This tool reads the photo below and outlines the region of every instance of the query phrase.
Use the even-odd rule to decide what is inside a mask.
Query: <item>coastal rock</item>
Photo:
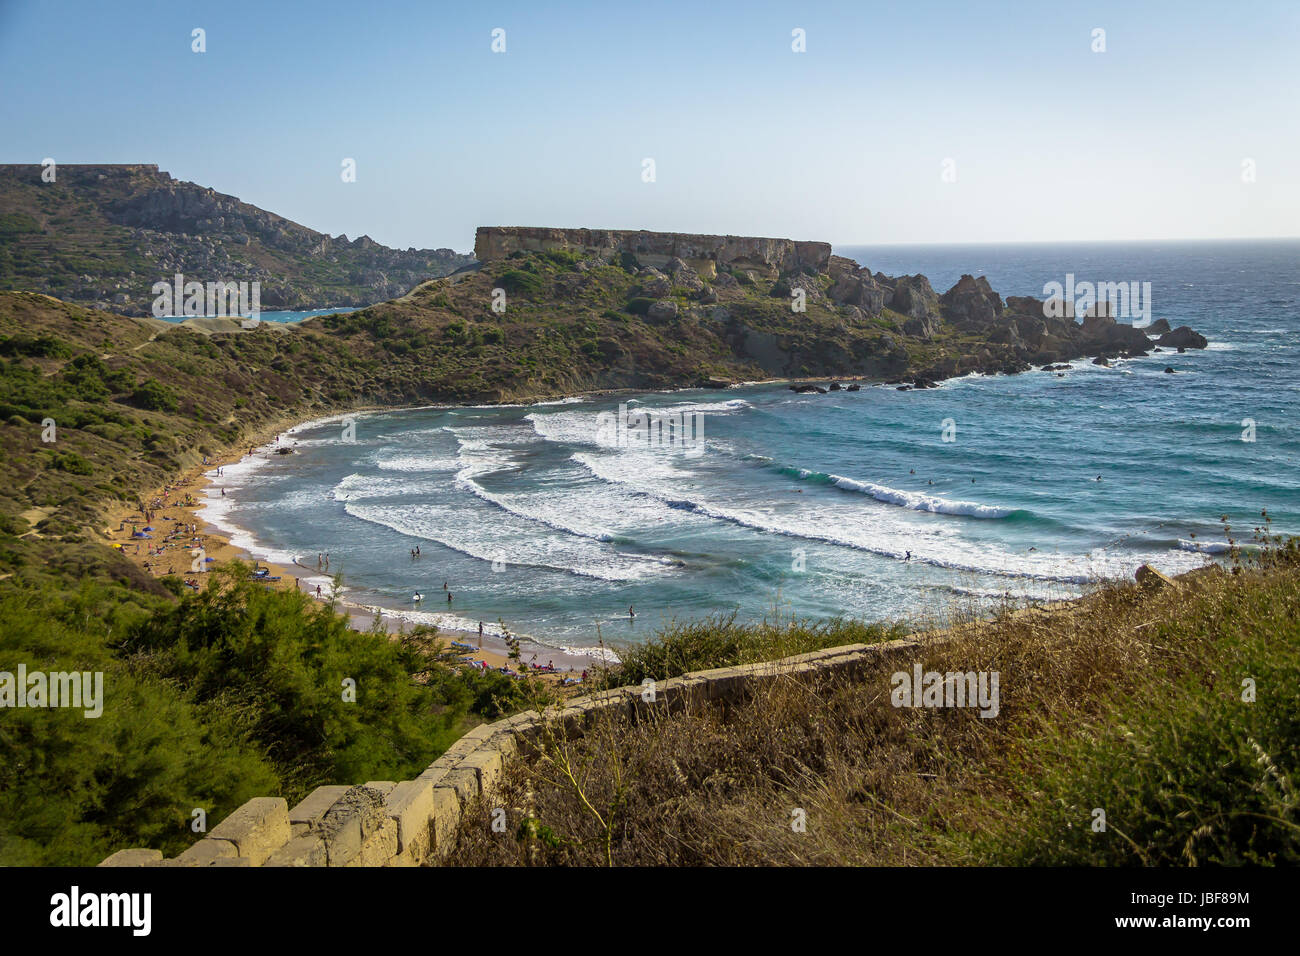
[[[863,272],[841,274],[829,292],[830,298],[840,304],[857,306],[869,315],[878,315],[884,307],[886,299],[886,290],[878,284],[870,274]]]
[[[892,310],[912,319],[924,319],[930,317],[937,317],[939,312],[939,299],[926,276],[918,274],[913,276],[902,276],[895,280],[889,306]]]
[[[1177,348],[1181,351],[1186,348],[1205,349],[1209,343],[1207,339],[1187,326],[1180,326],[1160,336],[1157,341],[1158,345]]]
[[[937,316],[927,314],[923,316],[908,319],[903,324],[903,332],[907,335],[928,340],[932,339],[939,333],[940,323]]]
[[[940,306],[943,314],[961,328],[968,330],[983,330],[1001,314],[1004,307],[1000,296],[992,290],[986,278],[982,276],[977,279],[966,273],[940,298]]]
[[[789,299],[796,288],[804,291],[805,303],[814,302],[825,302],[826,298],[815,275],[799,274],[780,277],[773,286],[770,294],[774,297]]]
[[[838,280],[840,276],[846,273],[854,273],[858,271],[860,267],[856,261],[845,257],[833,255],[830,258],[827,271],[832,280]]]
[[[1143,330],[1150,336],[1157,336],[1169,332],[1171,328],[1166,318],[1156,319],[1150,326]]]

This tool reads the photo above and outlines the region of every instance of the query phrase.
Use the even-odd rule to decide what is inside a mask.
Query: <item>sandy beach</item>
[[[216,580],[211,572],[233,560],[240,560],[264,570],[268,587],[297,589],[328,602],[332,583],[324,563],[318,571],[315,555],[297,557],[291,562],[273,562],[257,559],[204,517],[204,506],[221,486],[220,469],[253,457],[274,457],[278,441],[289,448],[288,435],[308,423],[277,423],[259,434],[262,444],[244,445],[241,450],[208,459],[203,465],[189,469],[168,485],[139,494],[144,510],[121,501],[107,511],[107,524],[100,530],[111,546],[155,579],[176,574],[197,592]],[[481,666],[517,673],[533,661],[544,667],[553,663],[555,672],[529,670],[534,676],[579,690],[582,671],[596,666],[592,659],[563,653],[519,638],[519,663],[509,659],[510,647],[501,636],[439,627],[437,636],[453,651],[460,651],[464,666]],[[377,618],[389,634],[412,629],[400,611],[356,604],[341,598],[336,604],[357,632],[370,632]],[[469,647],[451,647],[452,641]]]

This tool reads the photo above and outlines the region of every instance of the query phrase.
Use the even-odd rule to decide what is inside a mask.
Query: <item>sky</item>
[[[477,225],[579,226],[787,237],[850,244],[1279,237],[1300,235],[1300,2],[1140,2],[773,2],[717,0],[622,2],[249,2],[0,0],[0,163],[148,163],[332,235],[368,235],[387,246],[471,250]],[[504,52],[493,52],[493,30],[504,30]],[[194,52],[194,29],[203,29],[205,52]],[[343,181],[347,159],[355,160],[355,181]]]

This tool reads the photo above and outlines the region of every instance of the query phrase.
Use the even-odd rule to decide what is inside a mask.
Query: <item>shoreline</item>
[[[202,464],[189,466],[164,487],[138,497],[149,508],[154,521],[145,520],[136,507],[117,500],[108,506],[109,526],[102,531],[109,544],[155,579],[174,572],[198,591],[208,585],[207,574],[192,570],[201,559],[205,566],[222,565],[236,558],[251,561],[266,571],[269,585],[295,588],[323,601],[334,600],[340,612],[346,614],[356,631],[369,631],[378,617],[390,635],[426,623],[436,624],[440,637],[472,646],[464,654],[493,668],[518,668],[509,658],[510,649],[496,625],[485,621],[482,639],[473,627],[457,627],[429,619],[438,617],[437,601],[406,607],[387,606],[345,588],[335,599],[329,567],[313,567],[309,556],[283,554],[258,539],[254,533],[222,518],[225,514],[214,491],[224,468],[241,466],[245,474],[272,460],[278,447],[290,448],[295,433],[350,417],[446,408],[515,407],[571,402],[630,394],[669,395],[685,391],[716,393],[744,387],[778,386],[803,381],[874,381],[878,378],[859,377],[799,379],[777,378],[735,383],[725,387],[688,386],[665,389],[595,389],[554,397],[538,397],[526,402],[450,402],[391,407],[370,405],[332,410],[308,418],[281,416],[252,431],[235,446],[226,445]],[[519,633],[520,664],[554,662],[561,675],[595,669],[610,661],[600,658],[600,646],[593,645],[590,654],[570,653]],[[132,538],[131,531],[147,527],[150,537]],[[194,549],[203,549],[201,558],[193,557]]]

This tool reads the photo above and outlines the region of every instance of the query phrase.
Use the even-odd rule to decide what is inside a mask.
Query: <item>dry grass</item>
[[[1178,589],[1151,593],[1130,585],[1103,586],[1076,605],[956,624],[945,641],[931,640],[919,659],[927,671],[998,671],[1001,712],[988,720],[972,709],[901,708],[890,705],[890,674],[911,664],[891,664],[855,679],[785,679],[770,684],[743,703],[673,714],[651,711],[634,719],[605,717],[575,742],[548,735],[535,755],[513,759],[497,796],[467,812],[450,862],[459,865],[920,865],[993,862],[1057,863],[1266,862],[1300,857],[1294,782],[1300,741],[1300,583],[1293,562],[1185,581]],[[1258,675],[1260,703],[1239,704],[1241,673]],[[1090,810],[1108,807],[1109,833],[1092,834]],[[506,833],[492,829],[492,810],[506,809]],[[807,817],[803,833],[792,826],[800,809]]]

